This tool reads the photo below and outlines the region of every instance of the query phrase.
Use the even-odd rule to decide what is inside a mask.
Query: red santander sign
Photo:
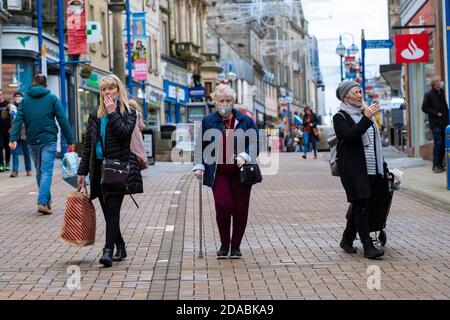
[[[429,33],[422,33],[420,34],[398,34],[395,36],[396,58],[396,64],[409,63],[415,63],[428,62],[430,58]]]

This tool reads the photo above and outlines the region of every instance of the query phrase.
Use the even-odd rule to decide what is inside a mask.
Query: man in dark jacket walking
[[[19,107],[16,119],[15,119],[10,139],[10,146],[13,150],[16,148],[19,135],[23,123],[25,123],[27,140],[29,144],[32,157],[36,167],[36,176],[39,192],[37,199],[37,211],[44,214],[51,214],[51,185],[54,161],[56,156],[56,148],[58,129],[55,120],[55,116],[69,145],[73,145],[74,141],[73,134],[61,103],[59,99],[46,88],[47,84],[46,75],[38,74],[33,77],[33,82],[26,95]]]
[[[445,144],[445,130],[449,123],[448,105],[445,97],[445,93],[443,89],[444,85],[440,77],[436,77],[431,81],[432,89],[425,94],[422,107],[422,110],[429,115],[429,120],[430,128],[433,134],[434,143],[433,162],[433,167],[432,171],[435,173],[439,173],[445,171],[444,166]]]

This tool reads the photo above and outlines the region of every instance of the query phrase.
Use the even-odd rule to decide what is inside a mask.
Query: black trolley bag
[[[370,205],[369,218],[369,232],[379,232],[378,239],[381,245],[385,247],[387,240],[387,236],[385,231],[387,219],[389,214],[393,196],[394,191],[393,184],[394,176],[385,167],[385,172],[382,179],[377,183],[375,192]]]
[[[370,204],[369,219],[369,232],[379,232],[377,238],[382,246],[385,246],[387,241],[387,236],[385,230],[387,219],[389,214],[393,196],[394,192],[393,184],[394,180],[394,176],[385,166],[385,172],[381,180],[375,185],[376,190]],[[350,204],[346,216],[347,219],[349,219],[351,215],[352,209],[352,204]]]

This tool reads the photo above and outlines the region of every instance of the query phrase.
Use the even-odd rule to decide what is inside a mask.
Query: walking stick
[[[202,241],[203,235],[202,229],[203,224],[202,219],[203,219],[202,214],[202,177],[201,177],[198,179],[199,183],[199,245],[200,247],[199,258],[203,258],[203,252],[202,248],[203,244],[203,239]]]

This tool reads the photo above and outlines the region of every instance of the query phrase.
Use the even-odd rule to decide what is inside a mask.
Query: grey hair
[[[234,102],[236,99],[236,94],[232,88],[228,85],[224,84],[220,84],[216,86],[214,91],[215,92],[211,93],[211,97],[214,101],[218,99],[220,97],[232,97]]]
[[[431,81],[431,85],[434,86],[436,83],[441,81],[443,79],[439,76],[434,76]]]

